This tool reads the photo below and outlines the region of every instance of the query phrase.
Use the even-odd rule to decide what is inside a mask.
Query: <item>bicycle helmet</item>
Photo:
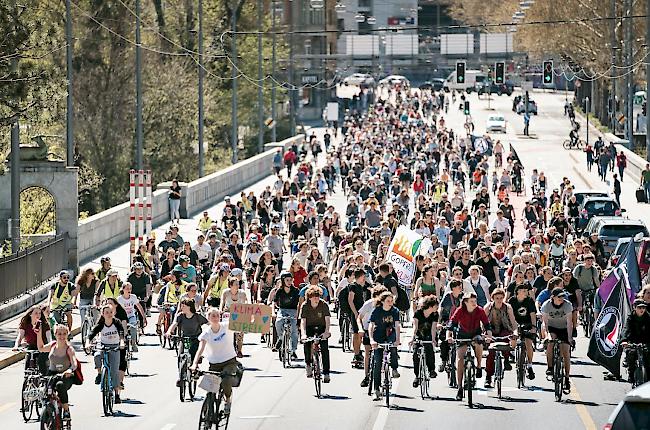
[[[186,255],[182,255],[179,257],[179,261],[180,263],[185,262],[190,262],[190,258]]]
[[[100,263],[103,264],[107,262],[110,262],[111,261],[110,257],[106,256],[100,259]]]
[[[144,269],[144,264],[141,262],[136,262],[132,265],[132,269],[135,270],[140,269]]]
[[[555,234],[554,239],[555,240],[559,240],[557,239],[561,240],[563,239],[562,235],[558,233],[559,234]]]

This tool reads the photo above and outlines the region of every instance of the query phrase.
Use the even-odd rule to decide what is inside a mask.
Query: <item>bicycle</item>
[[[426,356],[425,345],[432,345],[432,349],[435,342],[431,341],[425,341],[417,339],[415,342],[416,346],[419,347],[418,352],[419,365],[418,368],[418,378],[417,378],[420,389],[422,399],[428,398],[430,397],[429,390],[429,383],[430,381],[429,370],[426,363]]]
[[[159,336],[160,344],[163,349],[167,347],[171,350],[177,350],[177,341],[172,339],[172,336],[168,339],[165,335],[169,329],[172,323],[172,319],[171,310],[172,305],[168,303],[164,303],[162,311],[162,315],[163,315],[160,329],[161,329]]]
[[[594,290],[590,290],[586,291],[583,291],[583,308],[580,314],[581,323],[585,335],[588,339],[591,335],[594,323],[595,323],[595,316],[593,306]]]
[[[629,344],[625,347],[627,351],[635,351],[636,355],[635,362],[636,367],[632,376],[632,388],[635,388],[643,384],[648,381],[648,376],[646,372],[644,357],[644,354],[647,353],[647,349],[646,345],[639,343],[634,344]]]
[[[196,392],[197,383],[196,379],[192,377],[190,370],[192,359],[190,352],[191,344],[198,338],[195,336],[175,336],[179,342],[179,355],[178,360],[179,378],[180,382],[179,387],[179,393],[180,401],[184,403],[186,391],[191,402],[194,400],[194,396]]]
[[[526,334],[529,333],[529,337],[531,333],[526,331],[523,326],[519,325],[518,332],[519,334],[515,350],[516,375],[517,383],[517,388],[520,389],[525,386],[525,378],[527,361]],[[533,344],[535,341],[533,337]]]
[[[553,354],[552,352],[553,360],[553,371],[551,379],[554,383],[554,392],[556,401],[560,402],[564,393],[563,379],[565,378],[564,371],[564,364],[562,355],[560,349],[560,344],[565,343],[558,339],[548,339],[544,344],[553,343]]]
[[[344,314],[342,321],[341,333],[342,339],[342,348],[343,352],[351,352],[353,349],[352,344],[353,332],[351,318],[350,314]]]
[[[133,352],[134,352],[132,344],[133,340],[131,334],[131,329],[135,329],[134,330],[136,334],[136,338],[135,342],[138,343],[138,329],[139,325],[137,323],[135,324],[127,323],[127,328],[125,336],[125,344],[126,352],[125,356],[126,360],[126,369],[125,371],[126,375],[130,376],[130,363],[133,358]]]
[[[42,397],[41,405],[42,411],[40,415],[41,430],[69,430],[71,427],[71,422],[69,418],[63,419],[63,405],[55,388],[56,383],[63,377],[60,375],[56,375],[52,376],[47,376],[40,378],[44,381],[43,389],[44,391]]]
[[[456,378],[456,348],[451,347],[449,353],[449,357],[447,362],[445,366],[445,370],[447,374],[448,378],[448,386],[451,388],[457,388],[458,384]]]
[[[467,392],[468,407],[473,409],[473,390],[476,385],[476,370],[473,353],[473,346],[472,344],[476,342],[474,339],[456,339],[456,348],[463,346],[467,346],[467,347],[464,359],[464,370],[463,391]]]
[[[563,143],[563,148],[566,150],[576,149],[581,150],[585,147],[585,143],[582,139],[578,139],[576,142],[572,142],[570,139],[566,139]]]
[[[212,428],[226,430],[228,425],[230,414],[225,411],[224,393],[221,384],[221,380],[224,376],[237,377],[241,377],[237,374],[223,372],[205,371],[196,370],[193,375],[211,379],[207,385],[211,386],[206,389],[207,394],[202,405],[199,420],[199,430],[207,430]],[[199,385],[205,389],[204,381]],[[232,384],[235,386],[239,384]]]
[[[311,352],[312,356],[312,377],[314,381],[316,393],[317,398],[321,398],[322,394],[321,385],[322,387],[322,364],[320,346],[321,336],[314,336],[304,339],[303,339],[302,343],[307,343],[311,342],[312,344]]]
[[[101,346],[98,350],[102,352],[101,368],[100,373],[101,377],[100,382],[100,387],[102,394],[102,403],[104,415],[108,416],[113,414],[113,408],[115,400],[114,385],[111,376],[110,363],[108,355],[109,352],[119,351],[119,347],[109,347]]]
[[[390,348],[396,347],[391,343],[381,343],[377,344],[377,348],[381,348],[383,351],[382,355],[381,372],[380,379],[383,374],[383,379],[380,385],[382,394],[385,400],[386,406],[388,408],[390,408],[390,391],[392,387],[392,378],[390,364]]]
[[[38,405],[39,400],[42,393],[41,378],[37,362],[39,351],[35,350],[24,350],[26,363],[26,367],[24,373],[24,379],[21,392],[21,412],[25,422],[28,422],[35,411],[37,418],[40,418],[40,411]]]
[[[82,340],[82,348],[87,355],[91,355],[92,351],[91,343],[87,340],[95,324],[95,319],[93,313],[94,310],[98,309],[97,306],[91,305],[85,305],[78,307],[80,311],[85,309],[86,310],[84,318],[82,322],[81,330]]]
[[[494,383],[497,390],[497,396],[500,400],[502,397],[502,383],[504,376],[504,352],[511,352],[510,344],[507,342],[511,339],[509,335],[504,337],[497,337],[493,338],[495,342],[490,344],[489,349],[495,351],[494,366]],[[498,342],[503,341],[505,342]]]
[[[279,353],[279,357],[282,362],[284,368],[290,368],[291,366],[292,353],[291,346],[292,317],[283,317],[283,323],[282,321],[283,329],[282,344],[278,351]]]

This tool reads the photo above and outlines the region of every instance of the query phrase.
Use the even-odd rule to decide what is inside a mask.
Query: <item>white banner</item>
[[[399,226],[391,243],[387,255],[386,261],[391,263],[401,285],[408,286],[412,285],[415,272],[415,257],[418,255],[426,255],[431,247],[431,241],[412,230],[409,229],[404,226]]]

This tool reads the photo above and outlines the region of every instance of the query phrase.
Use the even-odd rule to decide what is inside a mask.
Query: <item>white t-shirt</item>
[[[140,300],[133,294],[131,294],[128,300],[122,295],[118,296],[117,300],[120,305],[124,308],[128,317],[130,318],[134,316],[136,311],[135,306]]]
[[[370,299],[365,302],[359,310],[359,314],[362,315],[362,324],[364,331],[367,331],[369,326],[370,320],[371,315],[376,306],[374,305],[376,304],[374,300]]]
[[[198,338],[199,341],[206,341],[206,344],[204,354],[210,364],[216,364],[225,362],[237,356],[234,347],[234,333],[228,329],[228,322],[221,322],[219,331],[217,333],[213,332],[210,325],[206,325],[203,329],[201,334]]]

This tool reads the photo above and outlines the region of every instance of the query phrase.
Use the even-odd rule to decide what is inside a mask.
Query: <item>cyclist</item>
[[[413,332],[411,346],[418,340],[432,342],[437,342],[437,323],[439,318],[438,309],[439,302],[435,296],[430,295],[420,299],[418,308],[413,317]],[[433,344],[416,345],[413,350],[413,367],[415,376],[413,387],[418,387],[419,383],[419,348],[424,347],[426,363],[430,378],[434,378],[438,375],[435,370],[435,356]]]
[[[353,345],[354,355],[352,363],[354,367],[358,367],[362,365],[364,361],[363,355],[361,353],[362,334],[360,333],[357,321],[359,315],[358,311],[363,305],[365,300],[369,298],[367,296],[369,292],[366,281],[366,271],[361,268],[356,268],[354,272],[355,281],[347,286],[347,300],[351,313],[349,316],[353,332]]]
[[[100,259],[100,268],[97,270],[96,275],[97,281],[99,282],[103,281],[106,277],[108,272],[111,268],[111,261],[110,257],[106,256]]]
[[[573,276],[576,280],[583,294],[584,295],[589,294],[593,295],[594,291],[601,284],[601,276],[599,268],[595,264],[595,258],[593,254],[590,253],[583,256],[583,262],[578,262],[573,271]]]
[[[450,280],[449,285],[450,291],[444,295],[440,304],[439,327],[441,331],[439,338],[446,339],[448,324],[451,317],[454,313],[461,305],[463,289],[463,282],[459,280]],[[450,348],[448,342],[440,342],[440,351],[441,363],[438,371],[443,373],[449,357]]]
[[[178,259],[178,264],[174,267],[173,271],[177,272],[181,272],[181,277],[182,281],[186,282],[195,282],[197,273],[195,267],[190,263],[192,258],[184,253],[181,253]],[[187,248],[189,248],[189,242],[186,242]],[[196,254],[192,249],[192,253]]]
[[[288,319],[291,323],[291,343],[292,359],[297,359],[296,351],[298,342],[297,323],[297,310],[299,299],[299,291],[293,285],[293,277],[289,271],[283,271],[280,276],[280,284],[271,291],[268,300],[269,303],[274,303],[278,309],[276,319],[276,330],[278,334],[278,340],[273,350],[277,351],[280,347],[282,341],[284,330],[284,319]]]
[[[393,345],[390,349],[390,366],[392,370],[392,377],[397,378],[401,377],[398,371],[398,355],[397,348],[400,343],[400,321],[399,310],[393,306],[394,302],[394,297],[390,292],[386,291],[381,294],[377,299],[375,308],[371,313],[368,331],[371,344],[373,351],[373,379],[375,394],[375,400],[379,400],[381,397],[380,387],[383,350],[377,346],[381,343],[384,344],[388,343]]]
[[[370,322],[370,317],[376,306],[377,298],[384,292],[388,291],[386,287],[382,286],[375,286],[371,292],[371,298],[364,302],[364,303],[358,311],[357,325],[362,336],[362,342],[365,351],[364,362],[364,378],[361,383],[361,387],[367,387],[369,383],[369,373],[371,370],[369,366],[371,350],[371,346],[368,329]]]
[[[141,318],[143,329],[147,324],[146,315],[138,297],[134,294],[132,294],[132,285],[127,282],[122,286],[122,294],[117,298],[117,302],[123,307],[126,312],[129,324],[137,327],[138,321],[138,314]],[[133,352],[138,352],[137,341],[137,328],[130,328],[131,346]],[[136,308],[138,312],[136,313]]]
[[[194,359],[191,370],[195,371],[198,368],[199,362],[204,353],[209,364],[209,371],[218,372],[224,372],[230,374],[222,376],[221,385],[225,396],[224,411],[227,415],[230,413],[232,401],[232,388],[235,377],[231,376],[241,373],[240,364],[236,358],[236,353],[234,347],[234,333],[228,329],[228,321],[221,321],[221,316],[218,309],[211,307],[207,313],[208,325],[204,326],[201,333],[198,338],[199,342],[199,347]]]
[[[52,285],[49,290],[48,299],[49,307],[57,323],[61,323],[62,319],[62,314],[66,315],[68,327],[70,331],[72,327],[72,315],[73,301],[78,293],[78,291],[74,283],[70,282],[70,276],[68,272],[64,270],[59,273],[59,280]]]
[[[82,323],[86,317],[86,312],[91,312],[94,321],[95,317],[95,313],[87,307],[92,305],[95,295],[98,283],[95,271],[91,268],[86,268],[81,272],[77,278],[76,283],[79,293],[75,298],[74,305],[79,305],[81,319]]]
[[[124,348],[124,338],[125,332],[122,324],[119,320],[115,318],[115,311],[111,305],[102,305],[100,318],[88,337],[88,342],[91,343],[95,337],[99,335],[99,342],[102,347],[109,348]],[[108,367],[109,367],[114,388],[116,404],[122,403],[119,394],[121,389],[119,372],[120,362],[120,351],[108,351]],[[99,385],[101,381],[102,357],[102,351],[97,351],[94,357],[95,367],[97,370],[97,375],[95,379],[95,384]]]
[[[536,308],[534,300],[529,295],[526,284],[521,284],[516,287],[514,296],[510,298],[508,302],[512,308],[516,322],[519,326],[519,330],[524,330],[524,336],[526,345],[527,363],[527,375],[528,379],[533,380],[535,376],[532,365],[533,361],[533,343],[536,332]]]
[[[509,303],[505,302],[506,291],[501,288],[495,288],[491,294],[491,301],[485,306],[484,310],[487,315],[494,336],[501,337],[511,336],[515,332],[516,326],[516,322],[512,307]],[[492,378],[494,371],[495,352],[490,350],[487,357],[486,364],[486,372],[485,387],[489,389],[492,385]],[[507,351],[503,353],[504,359],[504,370],[508,371],[512,369],[509,358],[511,354]],[[514,339],[510,343],[514,348]]]
[[[152,293],[152,285],[153,283],[151,277],[145,272],[145,268],[143,262],[135,262],[132,267],[132,272],[128,275],[127,281],[132,287],[132,293],[140,299],[140,303],[143,309],[147,312],[149,307]],[[144,320],[147,318],[140,318],[139,316],[141,326],[144,326]]]
[[[624,327],[625,327],[621,342],[621,346],[625,348],[631,343],[645,345],[643,361],[646,369],[646,375],[650,375],[650,315],[647,311],[647,303],[641,298],[636,298],[633,303],[634,311],[628,315]],[[636,367],[636,358],[637,351],[628,349],[626,355],[624,363],[628,367],[629,382],[633,384]]]
[[[231,276],[228,280],[228,286],[229,288],[223,291],[220,302],[221,312],[230,312],[233,303],[240,303],[244,304],[248,302],[246,293],[240,289],[241,280],[234,276]],[[234,336],[237,354],[237,358],[242,358],[243,354],[242,350],[243,346],[244,334],[243,332],[236,332]],[[235,275],[235,271],[240,269],[235,269],[231,272]]]
[[[95,294],[95,305],[98,306],[100,305],[100,301],[106,298],[112,298],[116,299],[120,295],[120,291],[122,286],[122,281],[119,279],[117,270],[111,268],[107,273],[105,278],[99,283],[97,290]]]
[[[167,304],[171,305],[170,314],[173,316],[176,312],[179,300],[182,295],[186,294],[188,284],[182,280],[182,272],[175,270],[171,273],[171,279],[160,292],[158,303],[160,305]],[[164,312],[160,312],[156,326],[156,334],[160,335],[162,333],[161,326],[162,321],[165,314]]]
[[[218,266],[218,270],[212,274],[208,282],[207,287],[203,295],[203,302],[209,306],[219,308],[222,294],[228,286],[228,281],[231,271],[230,267],[227,263],[223,263]]]
[[[540,310],[542,317],[542,335],[548,340],[553,339],[557,339],[563,342],[560,346],[561,353],[564,363],[565,372],[564,377],[564,385],[566,390],[570,390],[570,344],[573,343],[572,335],[573,329],[573,322],[572,318],[573,308],[572,304],[566,299],[566,293],[564,289],[556,286],[551,293],[551,298],[545,301]],[[553,349],[552,344],[548,343],[546,348],[547,364],[546,376],[551,376],[553,373]]]
[[[199,344],[198,337],[201,333],[203,325],[209,323],[203,315],[196,313],[195,300],[188,298],[183,298],[180,303],[179,310],[176,315],[175,319],[168,330],[165,334],[168,337],[172,336],[176,331],[177,327],[179,331],[179,336],[187,337],[191,337],[189,352],[193,363]],[[176,382],[176,386],[179,387],[181,382],[179,377]]]
[[[53,382],[59,398],[63,406],[62,420],[70,420],[70,416],[68,395],[68,391],[73,384],[80,385],[82,381],[79,380],[76,374],[78,363],[73,347],[69,344],[68,337],[70,333],[67,326],[59,324],[54,328],[55,336],[55,340],[49,343],[45,344],[40,332],[42,328],[37,326],[34,330],[36,336],[39,352],[48,354],[49,362],[49,366],[48,375],[60,375],[60,378],[55,379]]]
[[[329,307],[325,301],[321,299],[322,289],[317,286],[309,286],[306,292],[307,301],[303,303],[300,309],[301,332],[304,340],[308,337],[317,336],[321,336],[321,340],[319,343],[321,349],[322,363],[323,383],[330,383],[330,359],[327,339],[331,336],[330,329],[330,314]],[[308,378],[313,377],[312,348],[312,342],[304,342],[304,349],[306,369],[306,374]]]
[[[28,350],[38,350],[38,338],[37,329],[40,329],[40,334],[43,343],[47,343],[51,340],[50,328],[47,319],[42,311],[40,306],[36,305],[30,308],[20,320],[18,330],[18,334],[12,351],[18,351],[20,347],[24,347]],[[37,363],[40,373],[45,375],[47,367],[47,354],[39,353],[37,359]],[[30,364],[27,359],[25,365],[26,370]]]
[[[488,318],[483,309],[477,304],[477,297],[475,293],[467,293],[463,295],[461,306],[456,309],[450,320],[451,330],[448,330],[446,336],[449,343],[453,342],[453,335],[456,331],[456,339],[470,339],[474,340],[472,346],[474,350],[477,363],[476,368],[476,379],[482,378],[482,356],[483,348],[481,334],[486,333],[486,341],[490,340],[492,336],[491,328]],[[456,396],[456,400],[462,400],[463,392],[464,359],[468,345],[458,345],[456,352],[457,357],[456,370],[456,374],[458,386],[458,391]]]

